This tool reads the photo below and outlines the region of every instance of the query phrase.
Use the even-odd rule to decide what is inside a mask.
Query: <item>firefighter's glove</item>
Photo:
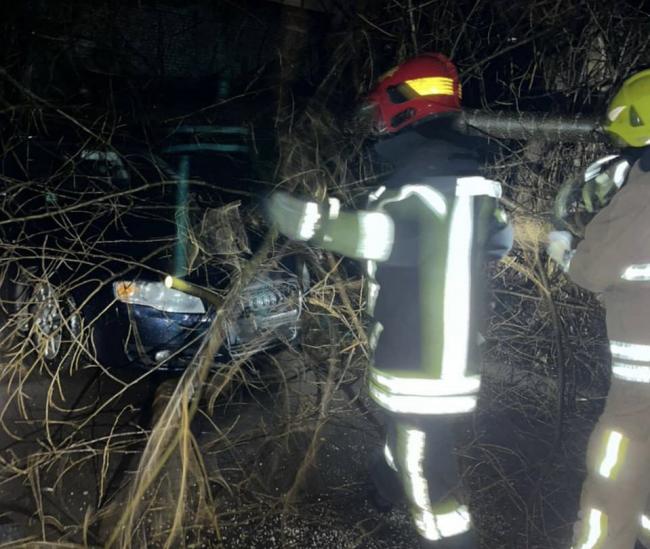
[[[316,202],[295,197],[285,192],[279,191],[272,194],[267,203],[267,215],[270,223],[274,225],[280,233],[291,239],[303,241],[308,241],[318,234],[325,214],[323,205]]]
[[[607,204],[608,200],[617,188],[612,178],[606,172],[600,174],[594,178],[585,183],[582,189],[582,197],[585,208],[589,213],[594,213],[601,209]]]
[[[548,236],[547,254],[566,272],[569,268],[571,259],[574,253],[572,249],[572,242],[573,238],[570,232],[566,231],[551,231]]]

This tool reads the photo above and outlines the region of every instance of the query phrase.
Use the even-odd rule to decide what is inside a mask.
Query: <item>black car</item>
[[[46,362],[85,364],[94,362],[113,367],[139,366],[169,370],[182,370],[193,357],[232,281],[259,244],[265,229],[251,210],[257,191],[245,182],[250,171],[245,128],[210,127],[176,129],[175,135],[192,135],[192,143],[169,143],[155,151],[144,147],[26,137],[5,139],[3,144],[0,237],[2,241],[2,303],[5,318],[3,340],[12,342],[13,352],[34,354]],[[298,335],[304,279],[303,270],[291,256],[276,262],[271,270],[260,274],[240,294],[238,311],[227,321],[225,342],[215,361],[244,358],[295,339]],[[195,176],[199,167],[213,175],[208,182]],[[182,282],[186,292],[170,287],[171,276]],[[210,142],[197,142],[197,135],[210,135]]]

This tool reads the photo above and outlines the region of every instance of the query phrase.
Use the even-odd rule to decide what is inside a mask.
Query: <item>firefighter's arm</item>
[[[600,211],[587,226],[584,239],[578,245],[572,258],[567,273],[573,281],[586,289],[599,293],[621,281],[626,269],[635,262],[636,251],[641,246],[640,237],[648,223],[648,205],[645,197],[638,197],[634,188],[624,187],[614,198],[609,206]]]
[[[326,204],[296,197],[284,192],[276,192],[271,197],[267,206],[268,216],[279,232],[292,239],[304,241],[351,258],[384,261],[390,256],[394,238],[394,224],[390,216],[382,212],[362,210],[349,211],[341,209],[338,200],[330,199]]]

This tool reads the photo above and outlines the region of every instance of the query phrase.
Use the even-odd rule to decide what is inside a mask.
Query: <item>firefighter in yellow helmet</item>
[[[644,70],[626,80],[609,105],[603,128],[621,149],[620,154],[607,157],[591,165],[584,175],[583,197],[587,210],[598,211],[586,227],[584,239],[573,249],[571,232],[553,231],[549,236],[548,254],[559,263],[575,283],[600,295],[606,311],[612,361],[611,383],[604,410],[590,438],[587,453],[587,477],[583,485],[578,520],[575,527],[574,549],[633,549],[637,540],[650,540],[650,518],[645,509],[650,490],[650,70]]]
[[[393,173],[369,194],[366,209],[343,209],[335,198],[320,202],[276,191],[269,201],[269,215],[282,234],[364,261],[367,283],[367,310],[374,320],[369,336],[373,359],[368,377],[370,395],[388,414],[385,460],[377,461],[373,480],[379,495],[390,501],[395,494],[388,486],[402,483],[422,545],[439,549],[471,549],[477,546],[455,456],[455,431],[469,419],[476,404],[480,380],[477,351],[477,305],[480,301],[482,259],[505,255],[511,244],[511,228],[497,215],[501,184],[480,176],[481,140],[456,133],[451,122],[460,111],[460,84],[455,66],[443,54],[431,53],[412,58],[385,74],[368,97],[368,110],[373,113],[376,131],[381,137],[374,148],[379,156],[393,165]]]

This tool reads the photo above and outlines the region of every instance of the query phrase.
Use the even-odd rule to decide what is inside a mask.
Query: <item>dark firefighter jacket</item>
[[[477,310],[481,309],[483,290],[482,264],[486,258],[500,258],[510,249],[513,234],[506,222],[497,220],[499,183],[480,177],[481,147],[483,141],[454,133],[438,126],[402,132],[377,144],[376,149],[379,155],[394,165],[394,172],[371,197],[368,208],[382,211],[390,215],[394,223],[394,241],[390,255],[385,261],[367,262],[369,285],[368,309],[375,322],[370,338],[374,351],[374,363],[370,377],[370,394],[381,406],[397,413],[434,414],[467,412],[474,407],[479,385]]]

